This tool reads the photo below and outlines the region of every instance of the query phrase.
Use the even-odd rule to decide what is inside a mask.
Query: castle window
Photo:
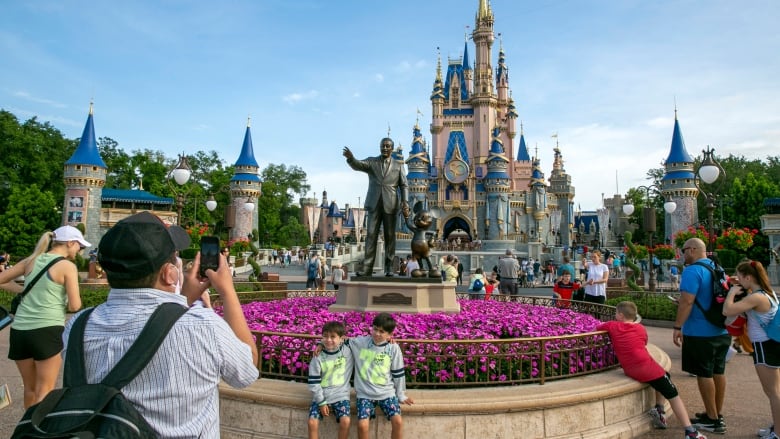
[[[82,167],[81,165],[76,165],[75,168],[76,171],[81,171]]]

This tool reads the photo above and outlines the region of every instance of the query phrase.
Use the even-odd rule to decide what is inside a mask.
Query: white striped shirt
[[[147,367],[130,383],[121,390],[162,438],[219,438],[219,407],[218,384],[221,379],[233,387],[246,387],[257,379],[258,372],[253,362],[250,347],[238,339],[224,320],[210,309],[194,306],[178,320]],[[112,289],[105,304],[98,306],[89,318],[85,333],[85,361],[87,382],[94,383],[101,381],[130,347],[157,306],[166,302],[176,302],[186,306],[186,299],[182,296],[154,289]],[[66,345],[75,316],[66,325],[63,338]]]

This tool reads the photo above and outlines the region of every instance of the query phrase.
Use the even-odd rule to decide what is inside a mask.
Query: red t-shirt
[[[553,291],[560,294],[562,301],[557,302],[557,306],[561,308],[569,308],[571,299],[574,291],[579,290],[580,284],[577,282],[566,284],[561,281],[555,283],[553,287]]]
[[[660,378],[665,375],[665,370],[652,358],[646,348],[648,338],[646,330],[641,324],[616,321],[609,321],[598,325],[595,330],[603,330],[608,332],[616,355],[626,375],[640,382],[648,382]]]

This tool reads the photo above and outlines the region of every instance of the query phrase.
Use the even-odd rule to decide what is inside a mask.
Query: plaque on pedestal
[[[433,313],[437,312],[454,313],[460,312],[460,306],[457,301],[455,289],[455,282],[442,282],[440,278],[394,278],[372,277],[365,276],[352,279],[341,284],[336,296],[336,302],[328,308],[330,312],[360,311],[414,313]]]

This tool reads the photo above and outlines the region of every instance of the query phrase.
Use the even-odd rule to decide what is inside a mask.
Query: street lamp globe
[[[255,203],[254,203],[252,198],[250,198],[245,202],[243,207],[245,211],[250,212],[254,211],[255,207]]]
[[[217,202],[212,194],[209,198],[205,203],[206,206],[209,211],[213,211],[215,210],[217,206]]]
[[[626,203],[628,204],[624,204],[622,208],[624,214],[627,215],[632,215],[635,209],[634,205],[630,203]]]
[[[674,201],[668,201],[664,203],[664,210],[669,214],[673,213],[676,209],[677,205]]]
[[[721,170],[720,166],[713,160],[714,150],[708,146],[703,152],[704,157],[699,169],[698,173],[702,181],[708,184],[714,183],[719,177]]]
[[[183,185],[189,181],[191,174],[191,169],[184,154],[179,155],[179,160],[175,169],[171,171],[171,175],[175,181],[179,185]]]

